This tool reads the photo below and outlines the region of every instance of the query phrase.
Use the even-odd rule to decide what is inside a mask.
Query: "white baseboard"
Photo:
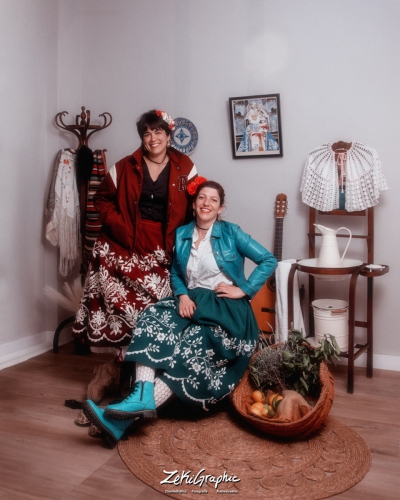
[[[379,369],[396,371],[400,371],[400,356],[387,355],[377,354],[373,354],[373,369]],[[366,367],[367,356],[364,352],[357,360],[356,358],[354,365],[360,367]],[[344,359],[340,361],[335,361],[336,364],[343,365],[347,365],[347,361],[348,360]]]
[[[379,354],[373,354],[373,369],[379,369],[395,371],[400,371],[400,356],[387,355]],[[366,367],[367,361],[367,356],[364,352],[360,357],[356,359],[354,365],[358,367]],[[343,358],[339,361],[335,360],[335,364],[342,365],[347,365],[347,359]],[[307,340],[311,342],[312,345],[319,346],[315,342],[315,337],[308,337]]]
[[[388,370],[396,371],[400,371],[400,356],[384,355],[377,354],[373,356],[374,368]],[[364,364],[366,367],[366,362]]]
[[[45,331],[35,335],[22,338],[12,342],[0,345],[0,370],[17,364],[48,351],[53,349],[53,343],[54,331]],[[400,371],[400,356],[385,355],[379,354],[374,354],[373,359],[373,368],[396,371]],[[71,341],[71,332],[72,328],[68,327],[62,331],[59,340],[59,346]],[[366,367],[366,354],[362,354],[355,362],[355,366]],[[347,360],[343,359],[336,364],[347,364]]]
[[[0,346],[0,370],[20,363],[50,350],[53,348],[53,343],[54,331],[44,331],[38,334],[26,337],[1,345]],[[64,329],[61,333],[59,339],[59,345],[62,345],[71,341],[71,327]]]

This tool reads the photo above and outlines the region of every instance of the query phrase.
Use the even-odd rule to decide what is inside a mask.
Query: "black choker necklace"
[[[209,228],[201,228],[197,223],[197,221],[195,224],[197,228],[204,231],[208,231]]]
[[[147,159],[153,163],[154,163],[160,166],[161,165],[163,164],[166,158],[168,153],[166,153],[164,157],[164,158],[161,163],[155,161],[149,158],[149,156],[147,156]]]

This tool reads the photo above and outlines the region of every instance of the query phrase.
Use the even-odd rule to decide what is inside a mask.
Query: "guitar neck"
[[[274,251],[274,255],[277,259],[279,261],[283,260],[282,259],[282,252],[283,230],[283,217],[278,217],[276,218],[275,229],[275,234]]]

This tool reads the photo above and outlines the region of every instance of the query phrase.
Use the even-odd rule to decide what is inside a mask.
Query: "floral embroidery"
[[[215,327],[210,327],[216,337],[221,337],[223,346],[227,349],[231,349],[236,350],[236,355],[245,354],[250,357],[252,353],[255,348],[256,344],[255,342],[251,342],[239,341],[236,345],[236,340],[228,337],[228,333],[219,326]]]
[[[164,376],[178,385],[180,389],[188,399],[202,405],[204,409],[213,404],[233,390],[236,384],[232,382],[232,373],[236,371],[237,364],[246,367],[249,359],[256,346],[258,329],[255,327],[254,331],[238,337],[220,326],[196,324],[180,317],[177,311],[178,299],[167,298],[154,305],[148,306],[138,319],[133,339],[126,356],[146,365],[153,366],[161,365],[165,369]],[[188,326],[182,328],[184,323]]]
[[[93,246],[93,257],[98,264],[95,270],[91,263],[87,275],[83,295],[75,320],[73,331],[80,334],[86,330],[89,340],[94,343],[105,340],[112,342],[119,342],[126,337],[131,337],[133,330],[136,326],[137,318],[144,308],[156,301],[173,294],[170,285],[170,274],[167,268],[169,261],[164,250],[157,248],[153,253],[141,256],[134,253],[126,257],[116,254],[108,243],[99,238]]]

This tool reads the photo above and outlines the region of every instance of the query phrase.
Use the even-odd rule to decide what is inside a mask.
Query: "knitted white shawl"
[[[61,275],[65,277],[71,273],[74,265],[79,254],[80,236],[80,217],[79,196],[76,179],[76,154],[66,150],[61,150],[58,154],[54,166],[46,210],[46,238],[55,246],[60,246],[60,256],[59,271]]]
[[[346,156],[346,185],[345,208],[348,212],[363,210],[378,203],[380,191],[388,189],[382,170],[377,151],[357,142],[353,142]],[[337,167],[335,161],[335,153],[332,149],[331,144],[327,143],[320,146],[309,153],[305,164],[300,191],[302,192],[302,201],[308,205],[322,211],[331,211],[339,208],[339,181]]]

